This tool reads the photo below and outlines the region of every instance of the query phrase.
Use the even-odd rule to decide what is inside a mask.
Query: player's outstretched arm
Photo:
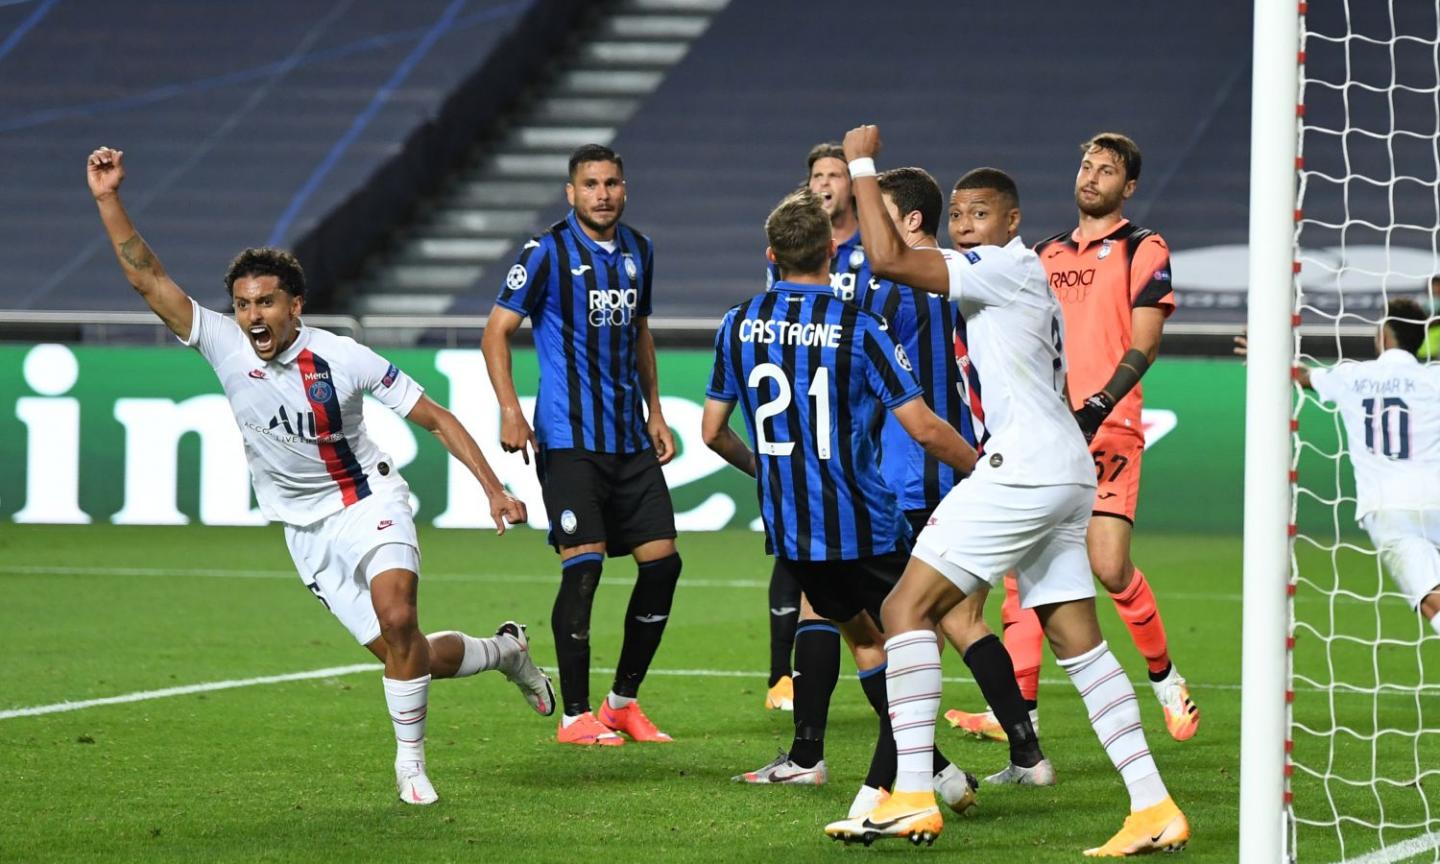
[[[532,449],[538,456],[538,445],[533,430],[523,414],[513,380],[510,340],[524,319],[518,313],[497,304],[490,314],[482,339],[482,352],[486,361],[488,375],[501,410],[501,446],[507,452],[521,452],[525,463],[529,464],[529,453]]]
[[[488,497],[491,515],[496,524],[497,534],[503,535],[507,524],[520,524],[529,520],[524,502],[510,495],[494,473],[474,439],[453,414],[423,394],[407,416],[410,421],[434,434],[450,454],[467,467],[476,478]]]
[[[932,456],[966,475],[972,472],[979,455],[958,433],[955,429],[933,412],[921,398],[913,398],[891,411],[907,433]]]
[[[873,271],[877,276],[947,297],[950,292],[950,277],[944,258],[936,249],[913,249],[905,244],[885,210],[873,162],[881,147],[878,126],[864,125],[851,130],[845,136],[843,146],[846,158],[851,164],[853,193],[857,204],[861,235]],[[869,164],[856,165],[856,160],[869,160]]]
[[[129,282],[172,332],[183,339],[190,338],[193,312],[191,300],[170,278],[158,258],[137,232],[119,198],[119,188],[124,179],[123,152],[102,146],[91,153],[87,160],[87,179],[113,250]]]
[[[660,464],[664,465],[671,461],[676,453],[672,431],[664,419],[662,412],[658,381],[658,370],[653,336],[648,325],[648,316],[640,316],[636,319],[637,333],[637,369],[647,406],[647,432]]]
[[[1302,364],[1297,364],[1294,368],[1295,379],[1302,388],[1313,390],[1310,368]],[[1248,336],[1243,334],[1233,337],[1234,346],[1232,350],[1234,354],[1243,358],[1248,356]]]
[[[745,444],[729,425],[729,421],[734,408],[734,403],[711,398],[707,398],[704,405],[702,417],[702,439],[707,446],[733,466],[752,477],[756,475],[756,461],[754,452]]]

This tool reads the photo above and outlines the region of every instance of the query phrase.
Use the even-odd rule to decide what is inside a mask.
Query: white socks
[[[397,744],[396,764],[416,762],[423,764],[425,760],[424,742],[428,700],[428,692],[431,676],[427,675],[411,680],[396,680],[386,677],[382,678],[386,701],[394,728]]]
[[[453,678],[472,676],[480,672],[496,669],[519,651],[519,643],[509,636],[498,636],[486,638],[476,638],[458,631],[443,631],[429,635],[430,640],[446,637],[453,637],[462,641],[464,650],[460,665]]]
[[[1429,622],[1433,629],[1440,635],[1440,613],[1435,616],[1430,618]]]
[[[885,642],[887,658],[886,682],[889,709],[897,752],[896,792],[933,792],[933,755],[935,719],[940,705],[942,682],[939,648],[934,630],[916,630],[898,634]]]
[[[1162,802],[1169,795],[1146,743],[1134,688],[1104,640],[1093,649],[1077,657],[1058,661],[1082,696],[1091,724],[1109,757],[1124,781],[1130,794],[1132,813]]]
[[[623,697],[616,694],[612,691],[607,696],[607,701],[611,709],[618,710],[625,708],[636,701],[636,697]]]

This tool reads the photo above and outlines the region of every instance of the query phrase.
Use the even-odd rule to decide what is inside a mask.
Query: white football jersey
[[[1011,485],[1040,486],[1067,484],[1096,485],[1095,469],[1085,441],[1063,395],[1066,378],[1063,316],[1037,255],[1017,237],[1004,246],[982,246],[969,250],[940,249],[949,270],[950,298],[957,301],[966,323],[966,342],[981,383],[978,411],[971,405],[984,426],[983,453],[976,472],[985,471],[994,482]]]
[[[366,392],[402,417],[409,415],[424,389],[376,353],[352,339],[303,325],[293,343],[268,363],[257,356],[247,335],[233,319],[193,302],[193,326],[185,345],[196,348],[215,370],[241,432],[258,503],[267,518],[300,527],[311,524],[383,489],[405,485],[392,459],[376,447],[366,434],[363,419],[363,397]]]
[[[1376,510],[1417,510],[1440,509],[1440,367],[1422,365],[1412,353],[1390,348],[1373,361],[1342,362],[1332,367],[1311,369],[1311,386],[1322,400],[1336,405],[1345,429],[1350,459],[1354,468],[1357,496],[1357,520]]]

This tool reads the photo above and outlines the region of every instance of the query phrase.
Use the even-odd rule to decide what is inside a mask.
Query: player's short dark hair
[[[961,177],[954,186],[954,191],[970,189],[993,189],[1009,199],[1011,208],[1018,208],[1020,203],[1019,189],[1012,177],[1002,170],[989,167],[974,168]]]
[[[1388,302],[1383,325],[1388,328],[1397,346],[1413,354],[1417,353],[1425,340],[1428,327],[1427,317],[1421,306],[1415,300],[1407,298],[1396,298]]]
[[[612,149],[606,146],[597,144],[585,144],[576,149],[570,156],[568,164],[568,176],[573,180],[580,165],[591,162],[608,161],[614,163],[623,177],[624,170],[623,159]]]
[[[938,231],[940,215],[944,205],[942,193],[935,178],[921,167],[902,167],[883,172],[877,177],[880,190],[895,204],[902,217],[916,211],[922,215],[921,232],[932,235]]]
[[[1081,144],[1082,155],[1087,154],[1096,149],[1104,150],[1112,153],[1125,165],[1126,181],[1138,181],[1141,173],[1142,157],[1140,150],[1135,141],[1122,133],[1112,132],[1101,132]]]
[[[234,283],[239,279],[249,277],[275,276],[281,288],[294,297],[304,298],[306,289],[304,271],[296,257],[286,250],[270,247],[252,248],[243,249],[230,263],[224,279],[227,292],[233,297]]]
[[[766,219],[765,228],[768,244],[773,252],[782,277],[792,273],[815,273],[825,269],[830,253],[831,223],[820,202],[819,198],[807,189],[794,191],[782,199]]]
[[[816,162],[824,158],[833,158],[847,163],[842,146],[838,142],[828,141],[819,143],[812,147],[807,156],[807,175],[812,172]]]

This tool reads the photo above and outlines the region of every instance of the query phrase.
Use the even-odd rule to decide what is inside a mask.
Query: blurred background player
[[[840,631],[852,642],[860,668],[884,668],[876,615],[905,562],[909,531],[876,467],[879,414],[888,409],[918,442],[961,474],[973,467],[975,451],[924,403],[905,351],[890,338],[881,319],[833,296],[827,270],[835,248],[818,196],[804,189],[785,198],[766,219],[767,255],[782,277],[771,288],[728,311],[717,334],[714,365],[701,427],[707,445],[736,467],[756,478],[768,549],[801,586],[814,611],[801,622],[797,638],[821,647],[800,653],[830,667],[824,671],[802,667],[795,691],[795,735],[789,750],[764,767],[734,778],[747,783],[824,784],[824,737],[830,693],[838,676]],[[929,783],[955,809],[962,810],[972,802],[973,779],[927,752]],[[882,676],[862,677],[862,686],[885,727],[887,721]],[[746,446],[728,425],[738,402],[755,449]]]
[[[1419,363],[1417,356],[1427,337],[1429,314],[1418,302],[1408,299],[1391,299],[1376,335],[1377,359],[1359,362],[1342,362],[1330,367],[1297,367],[1297,382],[1314,391],[1322,402],[1334,404],[1343,421],[1356,487],[1356,519],[1370,536],[1387,570],[1408,602],[1440,633],[1440,484],[1440,367]],[[1244,337],[1239,337],[1237,353],[1244,355],[1247,347]]]
[[[661,412],[654,344],[648,325],[651,303],[653,250],[649,239],[620,222],[627,199],[622,157],[606,146],[584,145],[571,154],[566,194],[572,209],[567,218],[525,244],[500,293],[485,331],[482,348],[500,409],[502,447],[527,459],[533,449],[550,523],[550,541],[560,553],[563,575],[552,614],[564,714],[556,733],[560,744],[619,745],[621,731],[635,741],[670,742],[672,737],[656,728],[635,699],[658,648],[670,613],[681,567],[671,498],[661,468],[676,453],[673,438]],[[612,688],[596,715],[589,701],[590,617],[605,555],[633,555],[639,569],[624,620],[624,637]],[[533,431],[520,407],[512,375],[510,341],[526,315],[532,318],[541,371]]]
[[[873,286],[873,278],[861,241],[848,172],[839,143],[831,141],[817,144],[808,152],[806,188],[815,195],[830,221],[831,235],[837,250],[830,260],[829,281],[833,294],[844,301],[864,303],[867,293]],[[769,591],[770,629],[770,672],[764,705],[766,709],[793,710],[792,656],[796,640],[797,621],[806,610],[799,586],[777,560],[772,572]],[[767,286],[771,286],[781,278],[775,263],[767,261]]]
[[[1170,657],[1166,631],[1151,587],[1130,556],[1145,441],[1141,379],[1158,355],[1164,321],[1175,309],[1168,248],[1161,235],[1128,221],[1123,214],[1124,203],[1133,195],[1140,175],[1142,153],[1131,139],[1118,133],[1100,133],[1081,145],[1082,159],[1074,187],[1080,222],[1074,230],[1045,239],[1035,247],[1064,313],[1069,396],[1075,417],[1090,444],[1098,486],[1086,542],[1092,571],[1109,593],[1138,650],[1145,657],[1152,688],[1163,709],[1167,729],[1175,740],[1189,740],[1197,731],[1200,713]],[[1019,607],[1013,579],[1006,579],[1005,644],[1014,659],[1020,686],[1033,712],[1036,708],[1043,637],[1037,618]],[[1000,737],[991,714],[950,711],[946,716],[953,724],[986,737]]]
[[[858,210],[878,275],[956,299],[967,321],[970,350],[986,379],[988,439],[975,473],[948,493],[921,534],[910,562],[882,608],[888,664],[887,691],[900,765],[893,794],[868,814],[829,824],[825,832],[838,839],[868,842],[883,836],[931,842],[943,827],[928,780],[927,756],[932,748],[942,680],[935,624],[968,595],[986,590],[1013,569],[1017,574],[1022,606],[1036,609],[1056,654],[1086,705],[1091,725],[1128,789],[1132,812],[1119,832],[1087,856],[1119,856],[1184,846],[1189,826],[1167,791],[1145,741],[1133,689],[1101,635],[1084,543],[1096,483],[1083,439],[1061,398],[1065,388],[1064,329],[1061,313],[1037,257],[1017,236],[1020,219],[1018,189],[1003,171],[976,168],[957,181],[954,205],[968,214],[955,250],[912,249],[904,244],[886,214],[872,159],[881,147],[878,127],[862,125],[847,134],[844,147],[855,184]]]
[[[233,319],[198,305],[174,282],[133,225],[118,195],[124,176],[123,152],[102,146],[87,158],[87,180],[109,239],[126,278],[168,328],[185,344],[196,349],[215,369],[243,437],[256,497],[266,518],[283,523],[286,541],[303,584],[384,666],[383,687],[397,742],[395,773],[400,799],[409,804],[427,805],[439,799],[427,775],[424,744],[430,681],[498,669],[517,685],[538,714],[553,714],[554,699],[549,680],[530,660],[525,633],[516,622],[504,622],[493,638],[476,638],[456,631],[422,634],[416,607],[420,555],[407,486],[390,458],[371,442],[362,423],[362,400],[366,392],[400,416],[435,434],[454,458],[467,466],[485,491],[498,534],[526,519],[526,506],[506,493],[471,436],[450,412],[433,402],[411,378],[355,340],[303,325],[304,274],[293,255],[278,249],[246,249],[232,262],[225,278],[234,313]]]

